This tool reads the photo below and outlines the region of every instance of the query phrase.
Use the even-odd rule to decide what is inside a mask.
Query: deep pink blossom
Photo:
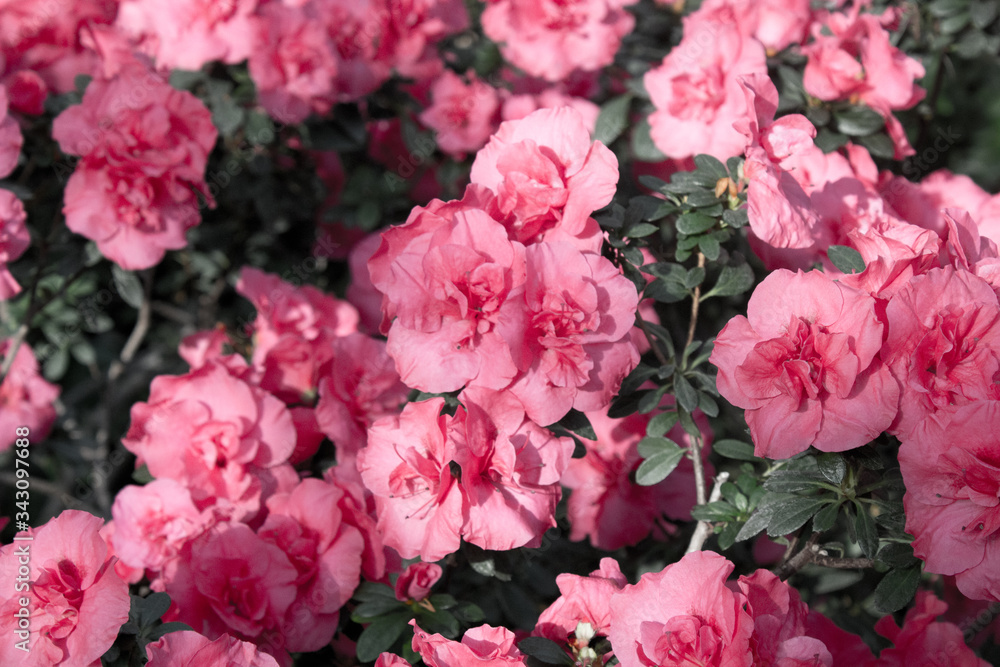
[[[514,633],[505,628],[483,625],[466,631],[460,642],[446,639],[441,634],[428,634],[417,626],[415,621],[410,621],[414,627],[413,650],[419,653],[424,663],[429,667],[468,667],[472,665],[479,667],[506,667],[525,664],[525,657],[516,646]]]
[[[583,249],[599,251],[601,239],[600,233],[590,215],[610,202],[616,190],[618,178],[618,164],[615,155],[603,144],[593,141],[581,115],[571,107],[538,110],[519,120],[504,122],[486,146],[477,154],[470,175],[471,183],[485,186],[496,194],[498,207],[511,238],[526,244],[546,238],[551,241],[551,230],[561,230]]]
[[[22,342],[7,375],[0,386],[0,430],[0,451],[8,449],[15,443],[17,427],[27,427],[30,431],[32,443],[37,443],[47,436],[56,418],[56,412],[53,404],[60,394],[60,387],[47,381],[40,375],[38,363],[33,351],[27,344]],[[0,359],[11,353],[12,339],[0,340]]]
[[[0,188],[0,302],[9,299],[20,293],[22,288],[10,272],[7,265],[20,257],[26,251],[30,244],[30,236],[26,224],[27,217],[23,204],[12,191]]]
[[[666,520],[690,520],[690,508],[696,503],[693,465],[686,456],[672,474],[656,485],[644,486],[634,483],[633,474],[642,461],[637,448],[640,440],[646,436],[646,429],[651,415],[633,415],[620,419],[611,419],[604,410],[586,413],[597,437],[596,441],[581,439],[586,449],[585,457],[571,460],[561,483],[572,491],[567,506],[567,514],[571,525],[570,540],[580,540],[588,537],[594,547],[609,551],[636,544],[652,533],[662,539],[677,529]],[[712,434],[706,418],[699,413],[695,419],[702,431],[702,451],[707,460]],[[665,435],[682,446],[690,445],[690,438],[678,424]]]
[[[219,363],[210,363],[183,376],[157,376],[152,382],[149,400],[132,405],[130,429],[123,440],[124,446],[137,455],[140,464],[145,463],[153,476],[174,479],[190,489],[196,505],[224,502],[236,518],[252,518],[261,507],[263,493],[273,492],[290,467],[286,463],[295,446],[295,430],[291,417],[283,403],[263,390],[231,375]]]
[[[23,138],[18,123],[9,113],[7,88],[0,83],[0,178],[6,178],[16,167],[23,143]]]
[[[947,610],[948,606],[928,591],[917,591],[915,604],[906,614],[902,626],[898,626],[892,615],[885,616],[876,623],[875,630],[881,635],[892,641],[893,646],[882,650],[877,663],[877,667],[920,667],[936,665],[947,665],[951,667],[988,667],[988,663],[980,658],[967,646],[961,629],[953,623],[935,620]]]
[[[1000,427],[1000,401],[985,400],[938,412],[925,420],[909,435],[901,438],[899,461],[907,491],[904,497],[907,532],[914,536],[914,553],[923,560],[926,571],[955,576],[958,587],[969,599],[1000,601],[1000,458],[997,453],[997,434]]]
[[[719,368],[717,383],[721,395],[738,407],[744,408],[758,456],[785,459],[811,446],[824,451],[842,451],[866,444],[889,426],[896,414],[899,389],[885,366],[877,358],[882,342],[883,325],[877,319],[873,297],[835,281],[820,271],[794,274],[783,269],[772,273],[757,286],[748,305],[748,317],[738,316],[730,321],[718,336],[710,361]]]
[[[443,571],[440,565],[433,563],[416,562],[410,565],[400,574],[395,583],[394,590],[397,599],[404,602],[412,600],[422,600],[426,598],[432,588],[441,577]]]
[[[114,560],[99,532],[103,522],[100,518],[78,510],[67,510],[38,528],[17,533],[22,537],[31,537],[31,541],[18,541],[0,547],[0,580],[6,588],[0,607],[0,628],[6,640],[0,643],[0,662],[6,665],[26,665],[30,667],[87,666],[94,664],[112,645],[121,626],[128,620],[130,603],[128,587],[115,571]],[[15,587],[20,567],[27,562],[29,572],[23,589]],[[28,628],[19,627],[18,611],[25,608],[29,615]],[[21,650],[15,642],[27,641],[27,650]]]
[[[210,639],[217,639],[225,634],[261,645],[266,636],[276,636],[282,639],[261,646],[277,657],[284,653],[283,633],[286,614],[296,600],[299,572],[283,549],[257,535],[246,524],[231,522],[218,524],[189,545],[177,562],[178,566],[170,579],[165,582],[165,591],[172,597],[173,605],[164,618],[171,621],[181,621]]]
[[[441,151],[459,159],[464,158],[465,154],[476,151],[483,147],[495,129],[498,120],[499,98],[498,92],[489,83],[479,80],[471,70],[464,79],[450,70],[444,70],[430,86],[431,103],[419,116],[421,123],[435,131],[438,145]]]
[[[146,645],[147,667],[220,667],[224,665],[235,667],[278,667],[277,661],[271,656],[258,650],[254,644],[237,639],[227,634],[223,634],[213,641],[197,632],[189,631],[177,631],[166,634],[158,640]]]
[[[766,73],[766,59],[763,46],[753,38],[742,35],[735,25],[693,15],[684,18],[684,35],[680,44],[668,54],[662,63],[645,74],[643,81],[656,109],[649,117],[652,140],[661,151],[671,158],[682,158],[701,153],[709,154],[723,160],[742,153],[745,145],[743,137],[732,125],[748,114],[743,92],[738,81],[739,77],[755,73]]]
[[[751,667],[754,660],[749,648],[754,621],[745,609],[746,599],[743,593],[728,589],[725,581],[735,566],[721,555],[697,550],[659,572],[644,574],[637,584],[627,586],[611,598],[611,619],[609,636],[615,655],[623,667],[647,667],[651,665],[673,665],[696,664],[708,667]]]
[[[186,231],[200,222],[198,191],[208,198],[204,177],[208,156],[218,136],[207,107],[192,94],[172,88],[169,83],[136,61],[111,79],[96,78],[88,86],[81,103],[62,112],[53,122],[53,136],[65,153],[82,157],[66,186],[64,212],[69,229],[97,242],[98,248],[107,257],[127,270],[147,269],[161,261],[166,250],[186,247]]]
[[[967,271],[948,267],[935,269],[914,278],[890,300],[886,310],[888,334],[880,355],[901,385],[899,414],[891,432],[903,438],[923,420],[936,411],[988,398],[995,387],[995,376],[1000,370],[1000,309],[994,289],[982,279]]]
[[[183,0],[166,4],[149,0],[121,0],[115,27],[139,42],[141,49],[154,57],[159,67],[170,69],[197,70],[207,63],[214,61],[235,64],[247,59],[257,45],[253,34],[254,22],[253,15],[259,0],[227,0],[223,2],[206,2],[202,0]]]
[[[429,392],[453,391],[470,382],[500,390],[510,383],[517,371],[507,343],[497,329],[503,305],[525,278],[524,249],[520,243],[509,241],[506,229],[484,210],[460,202],[433,202],[427,207],[414,209],[405,225],[389,229],[369,264],[374,285],[383,292],[384,329],[388,334],[388,353],[395,360],[401,379],[408,385]],[[466,199],[488,195],[488,191],[471,189]]]
[[[318,650],[330,642],[337,627],[339,610],[352,595],[360,582],[361,560],[365,545],[364,537],[356,527],[344,521],[339,505],[346,492],[335,484],[317,479],[304,479],[289,493],[274,494],[267,501],[269,514],[257,534],[266,541],[278,547],[287,555],[297,571],[295,600],[289,607],[281,626],[285,649],[292,652],[308,652]]]
[[[565,573],[555,577],[561,596],[540,614],[532,635],[545,637],[561,644],[567,644],[578,652],[590,643],[582,635],[580,624],[587,624],[593,636],[608,636],[611,624],[610,600],[612,596],[629,584],[621,572],[617,561],[612,558],[601,558],[599,569],[592,572],[586,577]],[[575,634],[575,640],[569,637]]]
[[[526,249],[527,281],[511,294],[501,307],[499,330],[509,347],[519,374],[509,389],[522,400],[529,417],[538,423],[547,425],[558,421],[571,409],[586,411],[605,409],[617,391],[621,381],[638,363],[638,352],[629,334],[634,323],[638,300],[634,285],[608,260],[597,254],[581,252],[568,243],[535,243]]]
[[[572,0],[565,2],[546,0],[531,3],[520,0],[490,0],[482,16],[483,30],[490,39],[501,44],[501,52],[510,63],[531,75],[551,81],[559,81],[566,78],[575,70],[594,71],[612,63],[623,36],[631,31],[634,25],[634,17],[623,8],[627,5],[633,4],[633,0]]]

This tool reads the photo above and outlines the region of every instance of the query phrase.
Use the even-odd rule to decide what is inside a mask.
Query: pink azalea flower
[[[249,54],[248,69],[258,91],[260,102],[270,115],[283,123],[300,123],[312,113],[326,114],[337,101],[338,58],[335,43],[329,34],[317,2],[297,5],[282,3],[269,3],[261,7],[253,24],[254,40],[246,40],[256,46]]]
[[[149,400],[132,406],[130,428],[123,441],[124,446],[137,455],[139,464],[145,463],[153,476],[174,479],[191,490],[193,499],[199,507],[222,502],[236,518],[252,518],[259,510],[263,499],[275,490],[290,468],[286,463],[295,446],[295,430],[291,417],[283,403],[263,390],[231,375],[219,363],[210,363],[183,376],[157,376],[152,382]]]
[[[842,451],[866,444],[889,426],[896,414],[899,389],[885,366],[877,358],[882,342],[883,325],[877,320],[873,297],[834,281],[822,272],[794,273],[781,269],[770,274],[756,288],[748,303],[748,317],[738,316],[730,321],[718,336],[710,361],[719,368],[717,383],[721,395],[738,407],[744,408],[758,457],[787,458],[812,446],[824,451]]]
[[[997,429],[1000,425],[1000,401],[985,400],[939,412],[924,420],[907,436],[903,437],[899,453],[900,465],[907,491],[904,500],[907,532],[914,535],[914,553],[925,562],[925,569],[930,572],[956,576],[957,586],[967,598],[1000,601],[1000,510],[997,505],[1000,489],[1000,460],[997,455]]]
[[[32,541],[19,541],[0,547],[0,579],[8,589],[0,603],[0,629],[6,638],[0,645],[0,662],[6,665],[22,665],[37,667],[92,665],[111,647],[121,626],[128,620],[130,602],[127,584],[117,574],[106,543],[98,533],[104,521],[83,511],[66,510],[39,528],[17,534],[22,537],[31,536]],[[26,609],[29,617],[27,630],[19,624],[19,609]],[[20,574],[18,569],[29,560],[27,578]],[[18,649],[16,642],[27,641],[28,651]],[[25,588],[14,588],[19,580]]]
[[[53,136],[66,154],[82,156],[66,186],[64,211],[68,228],[96,242],[101,253],[127,270],[145,269],[159,263],[167,250],[186,247],[185,231],[200,223],[198,191],[207,196],[204,174],[208,156],[218,136],[207,107],[190,93],[179,91],[137,61],[110,79],[97,78],[89,84],[81,104],[63,111],[53,122]]]
[[[241,523],[219,523],[189,545],[177,563],[176,571],[164,585],[174,604],[164,619],[183,622],[210,639],[217,639],[226,634],[245,641],[253,642],[277,656],[286,656],[282,632],[286,614],[296,600],[298,571],[282,548],[256,535],[251,528]],[[264,643],[270,635],[281,639]]]
[[[427,207],[414,209],[405,225],[389,229],[369,263],[373,283],[383,294],[384,329],[388,334],[387,352],[395,361],[402,381],[412,387],[431,392],[453,391],[471,382],[499,390],[508,385],[517,372],[507,344],[497,330],[502,306],[525,277],[524,246],[509,240],[505,228],[485,211],[474,206],[476,198],[489,196],[489,191],[471,186],[463,202],[433,202]]]
[[[580,252],[569,243],[535,243],[526,249],[527,281],[513,291],[500,308],[499,332],[509,347],[519,373],[509,390],[521,400],[529,417],[537,423],[547,425],[559,421],[571,408],[583,411],[600,410],[607,407],[623,379],[639,362],[639,354],[630,336],[638,303],[634,285],[606,259],[597,254]]]
[[[261,375],[260,385],[291,404],[316,394],[321,366],[334,357],[334,341],[357,331],[359,316],[355,308],[348,303],[308,285],[296,286],[276,276],[251,267],[243,267],[236,287],[237,291],[252,302],[258,313],[252,327],[254,347],[251,363]]]
[[[418,627],[415,621],[410,621],[414,628],[413,650],[417,652],[428,667],[464,667],[468,665],[476,665],[480,667],[503,667],[526,664],[525,657],[516,646],[514,633],[505,628],[486,625],[468,629],[460,642],[446,639],[440,634],[428,634]]]
[[[440,578],[443,572],[441,566],[434,563],[417,562],[410,565],[400,574],[395,583],[394,590],[397,599],[404,602],[412,600],[422,600],[426,598],[432,588]]]
[[[892,615],[885,616],[876,623],[875,628],[878,633],[893,642],[894,646],[882,650],[877,663],[877,667],[909,667],[913,665],[924,665],[939,664],[951,667],[988,667],[988,663],[980,658],[967,646],[961,629],[956,624],[935,620],[949,607],[930,592],[921,590],[917,592],[915,605],[907,612],[902,627],[897,625]]]
[[[60,394],[60,387],[45,380],[39,373],[38,363],[32,350],[26,343],[22,343],[18,349],[13,363],[7,375],[0,386],[0,430],[0,451],[8,450],[15,443],[17,427],[26,427],[30,429],[31,443],[37,443],[47,436],[56,418],[56,412],[53,404]],[[4,358],[11,352],[11,339],[0,340],[0,358]]]
[[[98,67],[98,55],[86,48],[83,42],[88,28],[113,23],[118,7],[117,3],[104,0],[3,0],[0,5],[3,26],[0,30],[0,74],[9,94],[11,107],[22,113],[37,115],[43,113],[43,103],[49,92],[64,93],[74,90],[76,75],[93,75]]]
[[[552,81],[559,81],[566,78],[575,70],[594,71],[612,63],[623,36],[631,31],[634,25],[634,17],[623,9],[625,5],[633,4],[633,0],[572,0],[565,2],[547,0],[537,3],[527,3],[520,0],[490,0],[482,16],[483,30],[490,39],[501,44],[501,51],[505,59],[530,75]]]
[[[116,554],[128,567],[158,571],[163,570],[169,562],[178,556],[184,546],[199,536],[216,522],[211,512],[199,510],[192,501],[190,491],[176,481],[166,478],[154,480],[144,486],[126,486],[116,496],[112,510],[115,528],[112,543]]]
[[[223,2],[205,2],[201,0],[183,0],[166,4],[149,0],[121,0],[116,21],[117,28],[137,41],[144,52],[154,57],[159,67],[167,69],[197,70],[207,63],[214,61],[235,64],[247,59],[256,45],[253,35],[253,15],[259,0],[227,0]]]
[[[586,456],[571,461],[562,479],[563,485],[572,490],[566,510],[571,524],[570,540],[580,540],[588,537],[594,547],[609,551],[636,544],[652,533],[663,539],[677,529],[665,519],[689,520],[691,508],[696,502],[692,462],[686,457],[668,478],[653,486],[640,486],[633,481],[632,475],[642,461],[637,448],[638,442],[645,437],[650,415],[636,415],[614,420],[601,411],[586,414],[597,435],[597,441],[582,439],[587,451]],[[703,452],[708,469],[707,457],[712,436],[707,419],[699,413],[696,420],[702,431]],[[683,446],[690,445],[690,437],[677,425],[666,436]]]
[[[7,265],[20,257],[26,251],[30,244],[30,236],[26,224],[27,217],[22,203],[13,192],[5,189],[0,189],[0,301],[9,299],[20,293],[22,289],[10,272]]]
[[[9,113],[7,88],[0,83],[0,178],[6,178],[16,167],[23,143],[23,138],[18,123]]]
[[[271,655],[259,651],[254,644],[237,639],[228,634],[223,634],[213,641],[194,631],[178,631],[166,634],[156,641],[146,645],[147,667],[212,667],[226,665],[242,667],[278,667],[278,663]]]
[[[407,404],[399,416],[388,416],[376,421],[369,430],[367,447],[358,454],[358,467],[365,485],[374,496],[378,515],[378,530],[384,537],[385,543],[395,549],[404,559],[419,556],[426,561],[438,560],[458,549],[462,524],[463,500],[458,481],[449,465],[455,455],[455,442],[445,436],[449,417],[439,415],[445,399],[437,398],[422,402]]]
[[[471,183],[485,186],[496,194],[496,204],[512,239],[527,244],[551,237],[558,230],[583,249],[599,252],[602,236],[590,214],[610,203],[616,190],[618,175],[617,158],[605,145],[593,141],[581,115],[570,107],[537,110],[521,120],[504,122],[486,146],[477,155],[470,174]]]
[[[289,493],[274,494],[267,501],[269,513],[257,535],[287,553],[297,572],[295,600],[289,607],[281,627],[285,649],[292,652],[317,651],[332,640],[339,618],[339,610],[350,598],[360,582],[361,561],[366,542],[359,529],[343,520],[339,504],[345,493],[342,488],[320,479],[304,479]]]
[[[749,667],[754,663],[750,648],[753,620],[745,609],[745,595],[727,588],[725,581],[735,566],[719,554],[699,551],[688,554],[660,572],[644,574],[637,584],[627,586],[610,599],[611,618],[609,637],[616,656],[623,667],[645,667],[649,665],[682,665],[686,662],[715,667]]]
[[[743,92],[738,82],[739,77],[757,73],[766,73],[766,59],[763,46],[753,38],[742,35],[736,26],[692,15],[684,18],[684,36],[680,44],[668,54],[662,63],[645,74],[644,84],[656,109],[649,117],[652,138],[657,147],[670,158],[682,158],[701,153],[710,154],[722,160],[743,153],[745,140],[733,127],[733,123],[745,117],[748,113]]]
[[[557,576],[556,580],[561,596],[540,614],[532,635],[548,638],[560,644],[569,643],[573,649],[573,641],[569,639],[570,635],[577,633],[580,623],[589,624],[594,636],[607,636],[611,626],[610,600],[613,595],[629,584],[621,572],[617,561],[611,558],[601,558],[599,569],[592,572],[586,577],[565,573]],[[585,640],[577,649],[583,648],[589,643]]]
[[[995,387],[994,377],[1000,370],[1000,313],[996,294],[990,285],[970,272],[946,267],[914,278],[890,300],[886,310],[888,334],[880,355],[902,387],[898,416],[890,432],[904,439],[923,420],[936,411],[988,398]]]
[[[572,440],[557,437],[525,418],[524,409],[512,394],[473,387],[461,395],[466,408],[459,407],[454,417],[440,416],[443,398],[408,404],[400,416],[380,419],[369,429],[369,445],[357,455],[362,479],[375,497],[379,528],[388,544],[404,558],[419,556],[425,561],[436,561],[458,549],[460,537],[487,550],[507,550],[521,546],[538,547],[545,531],[554,524],[554,511],[561,494],[559,479],[572,454]]]
[[[496,118],[499,107],[499,95],[494,87],[478,79],[472,71],[466,76],[468,82],[450,70],[444,70],[430,86],[431,103],[419,116],[421,123],[436,132],[437,143],[441,151],[457,159],[463,159],[466,153],[477,151],[486,143],[496,126]]]

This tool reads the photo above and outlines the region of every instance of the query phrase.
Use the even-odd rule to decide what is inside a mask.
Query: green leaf
[[[643,459],[648,458],[664,452],[668,452],[672,453],[678,449],[679,445],[672,440],[661,436],[648,436],[641,439],[637,445],[637,452]]]
[[[632,94],[625,94],[607,101],[602,105],[597,119],[593,136],[593,141],[598,141],[606,145],[610,144],[618,138],[628,125],[628,116],[632,98]]]
[[[152,592],[145,598],[135,595],[131,595],[131,606],[129,616],[140,628],[153,625],[170,608],[171,602],[170,596],[166,593],[160,592]]]
[[[856,512],[855,517],[855,531],[859,545],[866,556],[873,559],[878,551],[879,540],[877,528],[874,520],[862,503],[855,501],[854,503]]]
[[[427,632],[441,634],[447,638],[456,639],[460,631],[460,624],[458,620],[454,615],[447,611],[438,609],[432,612],[422,607],[415,608],[415,616],[418,626],[423,630]]]
[[[192,631],[193,629],[186,623],[174,621],[160,624],[154,627],[149,631],[148,636],[150,640],[154,641],[159,639],[165,635],[172,632],[187,631]]]
[[[628,238],[642,238],[659,231],[660,228],[656,225],[643,222],[634,225],[627,229],[624,235]]]
[[[648,118],[644,118],[637,124],[634,127],[631,138],[631,144],[632,152],[637,160],[648,162],[660,162],[666,159],[667,156],[655,145],[650,135],[650,126]]]
[[[841,503],[835,502],[828,505],[818,512],[813,518],[813,531],[821,533],[831,529],[835,524],[840,511]]]
[[[982,30],[991,24],[997,17],[1000,7],[995,0],[973,0],[969,6],[969,11],[972,23],[976,28]]]
[[[847,464],[843,457],[837,453],[824,453],[816,457],[819,472],[829,481],[833,484],[839,485],[843,480],[847,470]]]
[[[743,524],[739,522],[728,522],[717,537],[719,548],[724,551],[725,551],[732,547],[736,541],[736,537],[741,529]]]
[[[705,393],[699,393],[698,398],[698,408],[708,417],[713,418],[717,417],[719,413],[719,408],[717,403],[712,397]]]
[[[719,198],[715,195],[713,190],[703,189],[692,191],[685,199],[685,203],[693,207],[707,207],[715,205],[719,203]],[[711,182],[708,187],[714,188],[715,183]]]
[[[691,510],[691,517],[697,520],[714,522],[719,521],[729,521],[733,520],[738,516],[739,512],[733,505],[725,501],[715,501],[702,505],[696,505]]]
[[[868,150],[872,156],[887,159],[893,159],[895,155],[895,146],[891,138],[886,133],[878,133],[857,138],[857,142]]]
[[[913,598],[919,585],[921,574],[920,565],[907,568],[891,570],[884,576],[876,587],[874,594],[874,605],[876,610],[884,614],[892,613],[905,607]]]
[[[853,137],[866,136],[874,133],[885,127],[885,119],[875,110],[863,105],[856,105],[834,113],[837,130],[846,135]]]
[[[748,224],[748,209],[744,207],[733,210],[726,209],[723,213],[723,221],[727,225],[734,228],[740,228]]]
[[[467,544],[467,552],[470,556],[469,560],[472,567],[476,572],[484,576],[495,578],[502,582],[507,582],[511,580],[511,575],[500,571],[496,567],[495,559],[492,556],[486,555],[486,552],[479,548],[474,559],[473,555],[478,549],[471,549]]]
[[[148,469],[147,465],[144,463],[132,473],[132,478],[137,484],[142,485],[150,482],[154,479]]]
[[[774,505],[771,511],[771,516],[767,528],[768,536],[777,537],[789,534],[798,529],[825,505],[830,501],[826,499],[814,498],[806,498],[799,496],[794,496]]]
[[[700,172],[704,173],[715,181],[728,176],[726,166],[714,156],[706,154],[699,154],[694,156],[694,162]]]
[[[891,542],[884,545],[879,551],[877,556],[877,560],[893,568],[907,568],[919,564],[918,560],[915,556],[911,544],[906,544],[895,542]]]
[[[754,446],[734,439],[724,439],[712,443],[712,450],[724,457],[744,461],[758,462],[762,460],[754,455]]]
[[[571,666],[575,664],[574,660],[555,642],[549,639],[542,637],[528,637],[517,643],[518,648],[524,653],[537,659],[546,664]]]
[[[715,296],[734,296],[744,292],[753,286],[755,280],[753,270],[744,260],[734,265],[724,266],[714,287],[702,296],[701,301]]]
[[[697,407],[699,402],[697,392],[686,377],[678,373],[674,377],[674,393],[680,406],[686,411],[690,413],[694,411]]]
[[[765,529],[771,521],[773,511],[773,507],[776,503],[778,496],[767,496],[752,514],[736,535],[736,541],[743,541],[752,538]]]
[[[777,470],[765,480],[763,486],[769,491],[781,493],[793,493],[815,489],[818,485],[826,483],[826,478],[818,472],[795,470]]]
[[[114,285],[117,292],[126,303],[136,309],[141,307],[144,297],[144,292],[143,287],[139,279],[134,272],[124,270],[116,264],[111,266]]]
[[[825,153],[830,153],[847,144],[849,138],[843,134],[832,131],[825,127],[819,129],[814,140],[815,145],[821,149]]]
[[[364,629],[358,639],[356,646],[356,657],[361,662],[372,662],[376,660],[380,653],[390,651],[394,644],[408,627],[408,622],[413,616],[407,609],[406,611],[380,617],[376,619]]]
[[[641,363],[622,381],[619,394],[623,396],[635,392],[643,384],[657,374],[658,369]]]
[[[715,226],[717,219],[698,213],[693,212],[684,214],[678,218],[676,225],[679,232],[688,235],[692,235],[699,234]]]
[[[658,278],[649,282],[643,292],[644,298],[651,298],[662,303],[675,303],[683,300],[691,294],[684,288],[682,284],[674,281],[661,278]]]
[[[364,623],[390,612],[406,608],[406,604],[394,598],[379,598],[361,603],[352,612],[351,617],[355,622]]]
[[[575,409],[571,409],[556,425],[561,427],[586,439],[593,440],[597,440],[597,436],[589,420],[585,414]]]
[[[666,411],[658,414],[651,418],[647,425],[646,432],[648,436],[656,437],[662,436],[671,430],[676,424],[679,418],[678,411]]]
[[[846,274],[859,273],[864,271],[866,267],[865,263],[860,253],[856,250],[847,246],[836,245],[832,245],[827,249],[827,254],[830,260],[838,270]]]
[[[721,250],[721,246],[718,239],[713,235],[707,235],[699,238],[698,246],[701,251],[709,261],[714,261],[718,260]]]
[[[639,485],[646,486],[657,484],[668,476],[677,466],[685,454],[685,450],[677,446],[674,450],[663,450],[650,457],[645,459],[636,472],[636,481]]]
[[[684,280],[684,286],[688,289],[692,289],[700,285],[704,280],[706,271],[704,267],[692,267],[687,273]]]
[[[395,593],[392,587],[385,584],[374,582],[362,582],[353,595],[353,599],[363,602],[374,600],[387,598],[395,600]]]

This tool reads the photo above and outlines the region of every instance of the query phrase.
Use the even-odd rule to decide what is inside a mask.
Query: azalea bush
[[[3,665],[142,666],[480,665],[870,667],[997,664],[1000,658],[1000,193],[1000,6],[993,1],[627,0],[370,0],[0,1],[0,627]]]

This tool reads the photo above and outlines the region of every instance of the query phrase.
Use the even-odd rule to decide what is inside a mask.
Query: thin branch
[[[694,289],[690,320],[687,337],[684,350],[692,343],[694,339],[697,321],[700,302],[701,287],[698,284]],[[704,268],[706,260],[705,255],[699,251],[697,267]]]
[[[636,323],[642,331],[647,339],[654,354],[662,366],[668,365],[668,361],[664,354],[660,348],[658,342],[649,329],[646,322],[638,312],[636,314]]]
[[[689,543],[685,553],[690,553],[701,550],[712,531],[712,527],[710,523],[706,521],[699,521]],[[728,472],[723,471],[716,476],[713,489],[709,498],[709,502],[717,502],[721,497],[721,486],[728,481],[729,476]]]
[[[829,556],[827,552],[817,544],[820,534],[814,532],[803,549],[777,567],[774,572],[780,579],[785,580],[793,574],[809,564],[815,564],[825,567],[840,569],[864,569],[872,567],[874,563],[873,559],[867,558],[849,558]]]

